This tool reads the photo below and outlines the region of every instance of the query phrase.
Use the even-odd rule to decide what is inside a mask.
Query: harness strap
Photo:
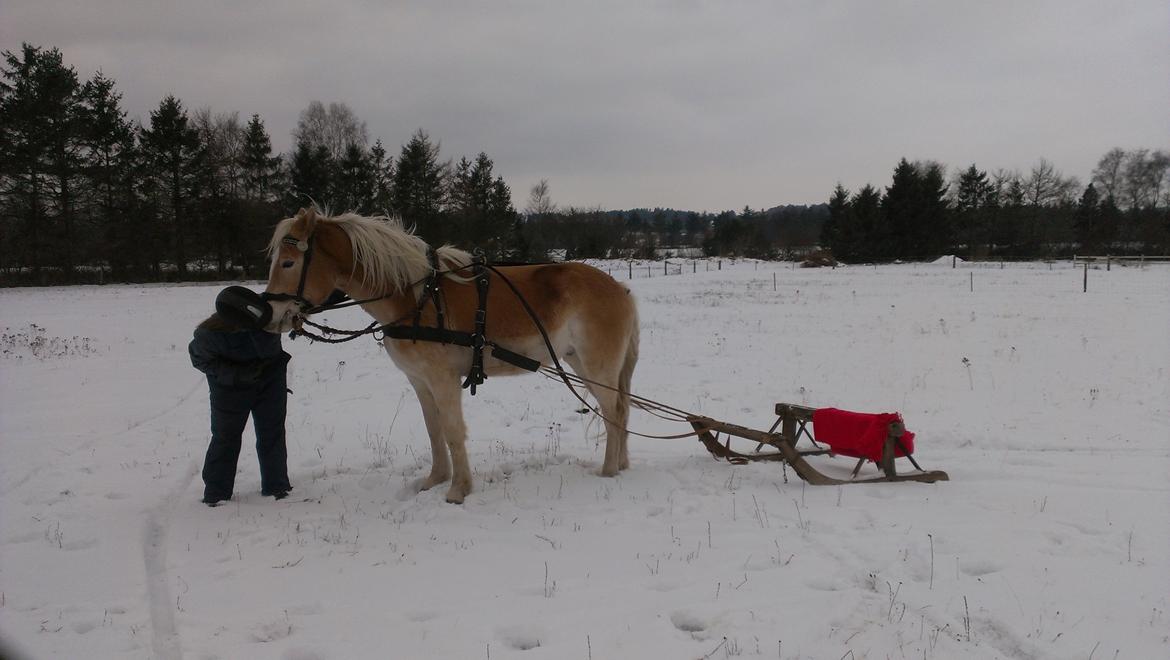
[[[281,242],[295,247],[303,253],[302,264],[297,287],[295,294],[280,293],[276,294],[265,292],[261,294],[261,299],[267,301],[275,300],[277,301],[292,300],[298,303],[304,310],[314,307],[304,296],[304,289],[308,271],[312,257],[313,236],[311,234],[307,239],[303,240],[288,236],[282,237]]]
[[[462,388],[468,388],[473,397],[476,393],[476,387],[484,382],[486,378],[483,362],[483,350],[486,339],[486,328],[487,298],[489,286],[489,277],[482,252],[478,252],[475,257],[473,264],[473,271],[478,297],[478,303],[475,318],[474,330],[471,336],[472,362],[468,375],[463,384]]]
[[[427,256],[432,271],[426,280],[423,291],[417,302],[412,324],[415,329],[421,329],[421,317],[422,311],[428,301],[434,306],[436,314],[436,326],[440,329],[445,329],[444,313],[441,296],[441,286],[440,279],[442,275],[439,270],[439,263],[436,250],[428,245]],[[430,341],[440,341],[448,343],[444,340],[435,340]]]
[[[375,330],[382,332],[385,338],[441,343],[474,348],[476,341],[474,334],[465,332],[423,326],[416,327],[401,325],[385,325]],[[494,358],[526,370],[536,372],[541,368],[541,362],[501,347],[492,342],[485,341],[481,344],[490,348]],[[480,358],[480,367],[482,372],[482,346],[478,351]]]

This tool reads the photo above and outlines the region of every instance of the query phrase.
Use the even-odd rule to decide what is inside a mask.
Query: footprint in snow
[[[992,561],[976,559],[974,560],[960,560],[959,565],[960,571],[968,576],[977,577],[997,572],[1002,570],[1002,566]]]
[[[264,643],[275,641],[292,635],[292,623],[283,618],[259,625],[252,633],[252,637],[254,641]]]
[[[540,647],[542,638],[545,636],[542,630],[535,626],[529,625],[516,625],[499,629],[497,635],[508,647],[518,650],[528,650]]]
[[[281,656],[281,660],[325,660],[326,656],[322,653],[314,650],[303,648],[290,648]]]
[[[700,632],[709,628],[709,623],[705,618],[690,610],[676,610],[670,614],[670,621],[675,628],[681,631],[691,633]]]

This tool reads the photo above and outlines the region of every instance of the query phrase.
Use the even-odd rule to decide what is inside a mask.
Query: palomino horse
[[[270,246],[272,262],[266,295],[274,296],[272,321],[265,329],[276,334],[294,328],[304,309],[323,303],[334,290],[340,289],[355,300],[373,299],[360,306],[381,324],[411,324],[431,268],[426,242],[405,229],[399,220],[350,214],[326,218],[310,207],[277,224]],[[638,353],[639,330],[635,302],[630,292],[607,274],[581,263],[509,266],[501,270],[528,303],[545,328],[554,350],[578,375],[617,390],[589,386],[606,424],[607,440],[601,475],[612,476],[629,466],[626,425],[629,411],[629,388]],[[473,488],[465,445],[466,429],[462,411],[461,377],[467,374],[472,358],[472,349],[448,344],[387,338],[382,341],[392,360],[406,375],[419,400],[431,444],[433,461],[430,473],[418,486],[424,490],[451,479],[446,501],[460,504]],[[550,364],[549,352],[537,326],[516,295],[496,273],[489,271],[486,337],[503,348]],[[462,269],[441,278],[441,300],[447,329],[472,332],[479,296],[468,265],[473,262],[467,252],[446,245],[436,250],[440,270]],[[484,354],[486,376],[528,373]],[[433,304],[423,304],[420,325],[435,327],[437,319]]]

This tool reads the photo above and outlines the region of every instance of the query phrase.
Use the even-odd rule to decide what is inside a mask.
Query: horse
[[[396,218],[348,213],[331,217],[311,206],[277,224],[268,248],[272,263],[265,293],[274,314],[265,330],[278,334],[299,327],[304,315],[327,300],[335,290],[342,290],[380,325],[414,324],[435,328],[439,317],[430,297],[420,301],[426,279],[439,271],[437,300],[446,328],[470,333],[475,326],[479,295],[471,272],[472,255],[447,244],[434,250],[435,268],[426,242]],[[629,416],[630,384],[638,356],[639,330],[636,303],[630,291],[607,274],[583,263],[568,262],[549,264],[512,265],[483,270],[489,280],[486,301],[486,338],[500,347],[539,361],[543,367],[554,362],[548,346],[587,382],[588,391],[596,400],[606,427],[606,446],[600,474],[610,478],[629,467],[626,426]],[[472,348],[450,344],[385,337],[381,340],[392,361],[406,376],[419,401],[431,446],[432,463],[429,475],[415,484],[421,492],[451,480],[445,501],[461,504],[473,488],[465,444],[467,432],[462,409],[461,377],[467,374],[473,359]],[[484,353],[483,368],[487,378],[529,372]]]

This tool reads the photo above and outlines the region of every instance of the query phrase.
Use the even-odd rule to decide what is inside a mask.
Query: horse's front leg
[[[453,471],[451,484],[445,499],[451,503],[462,503],[467,495],[472,491],[472,479],[465,445],[466,429],[462,409],[462,392],[459,379],[455,378],[432,383],[431,391],[438,413],[438,419],[447,448],[449,450]]]
[[[415,391],[421,407],[432,450],[432,466],[430,474],[419,485],[419,490],[427,490],[441,483],[448,481],[451,477],[451,463],[447,446],[443,438],[443,431],[439,409],[428,385],[422,379],[408,378]]]

